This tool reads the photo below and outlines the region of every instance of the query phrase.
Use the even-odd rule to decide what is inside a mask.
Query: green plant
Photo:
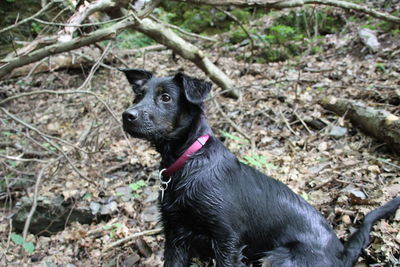
[[[221,134],[225,137],[239,142],[240,143],[248,143],[250,142],[246,139],[236,136],[224,131],[221,131]]]
[[[35,22],[32,22],[31,24],[31,28],[33,32],[37,34],[42,30],[42,26]]]
[[[123,227],[123,224],[119,223],[115,223],[111,225],[107,225],[103,226],[103,229],[108,231],[109,229],[110,233],[109,234],[110,238],[113,238],[116,232],[119,228]]]
[[[139,180],[133,183],[129,184],[129,186],[132,190],[133,191],[132,196],[135,198],[139,197],[138,191],[144,187],[148,185],[147,184],[144,180]]]
[[[314,46],[313,46],[311,50],[311,54],[319,54],[323,52],[323,47],[318,45]]]
[[[301,196],[304,200],[308,201],[309,200],[309,196],[306,192],[302,192]]]
[[[50,144],[46,142],[42,144],[42,146],[52,151],[57,151],[58,149],[58,148],[53,146]]]
[[[9,137],[13,135],[14,134],[8,131],[2,131],[1,134],[7,137]]]
[[[245,155],[241,161],[242,162],[246,164],[255,166],[256,167],[261,167],[259,168],[265,167],[269,169],[275,169],[278,167],[273,164],[267,161],[266,157],[262,155],[253,154],[252,156],[248,155]]]
[[[85,193],[83,197],[84,200],[87,200],[91,198],[93,196],[89,193]]]
[[[35,249],[35,245],[31,242],[29,242],[25,241],[23,237],[21,235],[14,233],[12,233],[10,237],[13,242],[18,245],[22,246],[22,247],[27,253],[31,254],[33,253]]]
[[[130,49],[135,48],[139,48],[151,45],[155,43],[154,41],[145,35],[141,33],[137,32],[131,32],[127,30],[118,35],[117,40],[117,45],[119,48]]]
[[[375,66],[375,71],[379,72],[383,72],[382,73],[386,71],[386,67],[384,63],[376,63]]]

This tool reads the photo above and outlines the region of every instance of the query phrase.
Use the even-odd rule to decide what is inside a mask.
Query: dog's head
[[[123,124],[124,130],[134,137],[146,139],[153,142],[161,142],[165,140],[172,140],[177,139],[190,128],[192,121],[200,115],[203,111],[203,103],[211,88],[211,83],[179,73],[174,76],[166,77],[154,77],[152,73],[148,71],[137,69],[121,69],[125,74],[135,94],[134,105],[128,109],[123,114]]]

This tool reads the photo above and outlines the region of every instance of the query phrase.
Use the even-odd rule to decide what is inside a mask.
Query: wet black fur
[[[136,95],[135,105],[123,113],[124,128],[131,136],[150,140],[162,156],[161,169],[169,167],[197,137],[207,133],[212,136],[203,148],[190,158],[184,167],[174,174],[163,199],[160,203],[160,207],[166,240],[164,266],[171,267],[189,266],[192,257],[215,260],[218,267],[241,266],[251,263],[258,265],[262,261],[264,266],[285,266],[290,267],[311,266],[351,266],[357,259],[360,252],[368,243],[370,230],[374,222],[393,213],[400,204],[400,197],[373,211],[366,216],[363,224],[344,246],[340,242],[324,218],[313,207],[282,183],[238,161],[211,132],[203,113],[203,102],[212,84],[179,73],[172,77],[156,78],[149,72],[142,70],[128,69],[124,71]],[[162,94],[168,94],[171,98],[169,102],[167,97]]]

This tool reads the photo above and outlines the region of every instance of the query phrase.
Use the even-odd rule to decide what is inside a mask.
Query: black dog
[[[170,267],[190,266],[190,258],[215,259],[217,267],[245,266],[250,263],[258,266],[262,260],[265,266],[309,267],[320,266],[351,266],[357,259],[360,252],[368,243],[370,230],[374,222],[393,213],[400,204],[400,196],[367,215],[361,228],[352,236],[344,247],[327,222],[313,207],[282,183],[238,161],[211,132],[203,113],[203,102],[211,87],[210,83],[190,77],[180,73],[172,77],[156,78],[149,71],[128,69],[124,71],[136,95],[135,105],[123,113],[123,127],[131,136],[150,140],[162,157],[161,168],[168,168],[163,173],[160,206],[166,240],[165,249],[165,266]],[[182,160],[182,154],[187,155]]]

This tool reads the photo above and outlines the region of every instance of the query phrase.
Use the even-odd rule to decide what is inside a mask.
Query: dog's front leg
[[[244,267],[248,266],[246,265],[241,261],[243,257],[241,249],[237,247],[237,241],[234,239],[225,239],[223,240],[215,240],[212,242],[213,248],[215,254],[216,264],[217,267],[233,267],[231,266],[240,267]]]
[[[166,245],[164,255],[164,267],[189,267],[190,265],[190,257],[188,252],[187,249],[183,248],[182,246],[178,247],[173,247],[170,245]]]
[[[190,263],[189,246],[190,248],[189,239],[184,235],[185,231],[179,227],[176,227],[173,231],[168,228],[165,229],[166,237],[164,255],[164,267],[190,267]]]

